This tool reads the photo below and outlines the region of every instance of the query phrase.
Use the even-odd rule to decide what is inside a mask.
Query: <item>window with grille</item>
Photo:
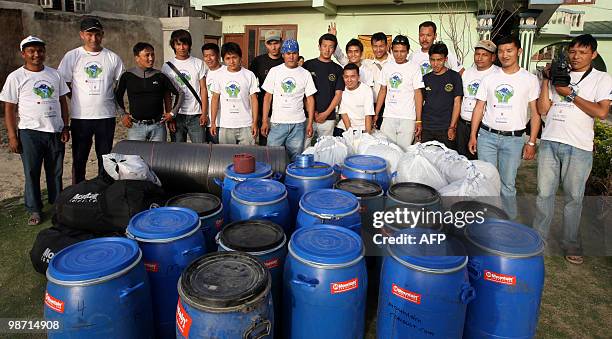
[[[183,16],[183,7],[181,6],[169,5],[168,8],[168,17],[179,17]]]

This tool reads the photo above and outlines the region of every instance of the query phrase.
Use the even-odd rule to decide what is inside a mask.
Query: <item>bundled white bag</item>
[[[470,162],[475,166],[478,171],[483,174],[485,179],[488,181],[488,185],[499,195],[501,190],[501,181],[499,173],[496,167],[492,164],[485,161],[479,160],[474,160]]]
[[[161,182],[157,176],[140,155],[127,155],[115,153],[109,153],[111,154],[102,155],[104,169],[114,180],[132,180],[149,181],[161,187]]]
[[[414,145],[409,147],[406,153],[400,158],[397,170],[397,175],[394,182],[412,182],[424,184],[434,188],[437,190],[449,184],[443,176],[434,165],[431,164],[424,155],[424,151],[422,145]]]
[[[306,149],[303,154],[314,154],[314,160],[326,163],[332,166],[343,163],[348,154],[348,149],[341,137],[325,136],[320,137],[315,145]]]
[[[357,154],[358,149],[363,135],[368,135],[367,133],[363,133],[361,129],[357,130],[351,127],[342,133],[342,140],[347,147],[348,154],[351,155]]]
[[[376,144],[370,145],[360,154],[377,156],[382,158],[386,160],[387,166],[387,170],[390,175],[397,170],[398,163],[403,154],[403,153],[400,147],[392,143],[388,144]]]
[[[496,197],[500,196],[500,190],[499,183],[496,183],[494,179],[490,179],[475,166],[469,168],[467,176],[464,178],[453,182],[439,190],[440,195],[445,196],[450,196],[473,197],[479,196]],[[491,175],[490,168],[485,170]]]

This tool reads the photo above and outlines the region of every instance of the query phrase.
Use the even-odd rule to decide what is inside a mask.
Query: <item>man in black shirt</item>
[[[337,46],[337,38],[328,32],[320,37],[319,42],[319,48],[320,54],[318,58],[308,60],[304,63],[303,67],[311,73],[317,90],[315,94],[315,122],[313,125],[314,134],[321,136],[332,136],[334,131],[336,116],[336,109],[340,102],[345,85],[343,79],[343,68],[331,60],[331,58]],[[311,138],[306,138],[305,147],[310,146]]]
[[[424,97],[424,102],[422,114],[422,120],[423,127],[421,137],[421,142],[435,140],[445,144],[449,148],[456,149],[456,129],[459,117],[463,92],[462,79],[458,72],[448,69],[445,65],[448,55],[448,48],[442,43],[433,44],[429,51],[429,60],[433,71],[423,76],[425,88],[423,89]]]
[[[133,48],[135,59],[137,66],[128,70],[122,74],[115,92],[115,100],[118,106],[123,125],[128,129],[128,140],[157,141],[166,141],[166,123],[170,123],[180,108],[184,98],[184,94],[180,88],[176,88],[170,79],[159,70],[153,68],[155,57],[153,46],[147,43],[139,42]],[[171,112],[170,110],[170,92],[178,97]],[[125,113],[124,95],[127,90],[129,105],[129,113]]]
[[[261,87],[265,80],[269,70],[273,67],[280,65],[284,63],[280,50],[282,45],[281,32],[277,30],[268,30],[265,34],[265,45],[268,53],[256,56],[250,64],[249,70],[255,74],[259,82],[260,90],[258,94],[258,101],[259,111],[258,126],[260,130],[263,119],[261,115],[263,112],[263,99],[266,92]],[[265,146],[267,143],[267,139],[263,134],[259,134],[259,140],[258,144]],[[270,110],[269,115],[271,116],[273,110]]]

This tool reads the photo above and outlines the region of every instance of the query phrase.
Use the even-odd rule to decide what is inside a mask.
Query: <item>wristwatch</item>
[[[566,97],[569,102],[573,102],[575,99],[577,95],[577,93],[574,88],[571,88],[571,93],[566,96]]]
[[[535,147],[536,145],[536,143],[528,141],[525,143],[530,146]]]

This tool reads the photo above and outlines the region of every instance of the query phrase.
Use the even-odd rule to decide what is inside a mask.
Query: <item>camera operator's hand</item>
[[[559,95],[563,96],[567,96],[567,95],[571,94],[572,90],[569,86],[555,86],[555,89]]]
[[[551,64],[549,63],[547,63],[545,67],[542,71],[542,75],[545,80],[550,80],[551,78],[551,74],[550,72],[551,68]]]

